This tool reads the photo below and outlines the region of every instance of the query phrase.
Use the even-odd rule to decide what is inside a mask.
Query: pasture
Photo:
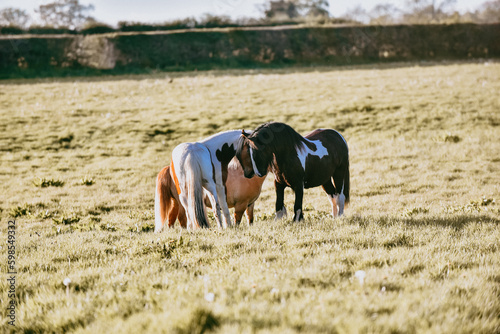
[[[1,251],[0,268],[7,273],[7,221],[16,218],[16,330],[23,332],[128,333],[145,332],[188,333],[218,332],[223,333],[290,333],[307,332],[340,333],[500,333],[500,63],[491,61],[459,63],[405,63],[334,68],[214,71],[71,79],[17,80],[0,82],[0,183]],[[316,128],[337,128],[348,141],[350,153],[351,201],[343,218],[331,219],[329,202],[321,187],[304,191],[304,222],[273,221],[275,196],[271,174],[256,205],[256,223],[226,230],[211,229],[188,232],[178,227],[153,235],[155,176],[169,162],[172,149],[181,142],[194,141],[226,129],[251,129],[269,120],[284,121],[303,134]],[[14,332],[6,315],[8,282],[0,280],[1,332]],[[292,191],[286,190],[285,203],[290,214],[293,204]],[[365,272],[363,281],[356,272]]]

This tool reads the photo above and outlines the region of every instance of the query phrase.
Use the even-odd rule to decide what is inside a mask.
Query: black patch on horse
[[[224,144],[221,148],[216,150],[216,155],[217,159],[221,162],[222,165],[227,165],[231,161],[234,156],[236,151],[233,144],[229,145],[225,142]]]
[[[228,175],[228,165],[235,155],[236,150],[235,149],[233,144],[229,145],[226,142],[221,148],[216,150],[216,155],[217,159],[221,162],[222,182],[224,186],[226,193],[226,197],[227,195],[227,188],[225,187]]]

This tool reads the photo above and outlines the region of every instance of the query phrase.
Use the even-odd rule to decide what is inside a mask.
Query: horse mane
[[[246,139],[244,136],[240,136],[240,137],[237,142],[236,147],[235,156],[237,157],[241,157],[242,152],[244,144],[244,143]]]
[[[267,122],[257,127],[253,133],[249,137],[262,145],[266,150],[270,150],[276,155],[285,152],[289,152],[293,146],[295,153],[296,152],[302,149],[304,145],[310,145],[305,138],[295,131],[293,128],[286,124],[278,122]],[[269,140],[269,130],[273,135]]]

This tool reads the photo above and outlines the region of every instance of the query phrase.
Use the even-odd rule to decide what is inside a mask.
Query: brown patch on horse
[[[180,196],[181,193],[181,190],[177,176],[175,172],[175,170],[174,165],[172,160],[170,167],[171,175],[174,181],[176,188],[177,192]]]

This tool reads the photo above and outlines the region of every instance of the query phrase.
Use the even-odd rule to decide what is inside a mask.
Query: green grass
[[[0,82],[0,181],[3,195],[0,204],[2,250],[0,268],[6,273],[6,222],[14,217],[17,222],[17,330],[24,332],[131,333],[148,331],[169,333],[240,332],[494,333],[500,331],[500,157],[500,64],[495,62],[475,63],[411,63],[332,68],[232,71],[219,71],[73,79],[17,80]],[[159,235],[152,234],[155,176],[170,160],[171,151],[178,143],[197,140],[222,130],[251,128],[270,120],[284,121],[303,133],[319,127],[340,129],[349,143],[351,163],[351,202],[342,219],[329,218],[329,201],[319,188],[304,191],[305,222],[273,221],[274,193],[272,176],[268,176],[257,204],[255,225],[220,231],[216,229],[188,232],[177,227]],[[7,308],[6,279],[0,281],[2,311]],[[13,331],[2,312],[1,332]],[[288,189],[285,200],[290,212],[293,195]],[[366,272],[363,285],[354,274],[359,270]],[[62,282],[68,277],[72,281],[67,288]]]

